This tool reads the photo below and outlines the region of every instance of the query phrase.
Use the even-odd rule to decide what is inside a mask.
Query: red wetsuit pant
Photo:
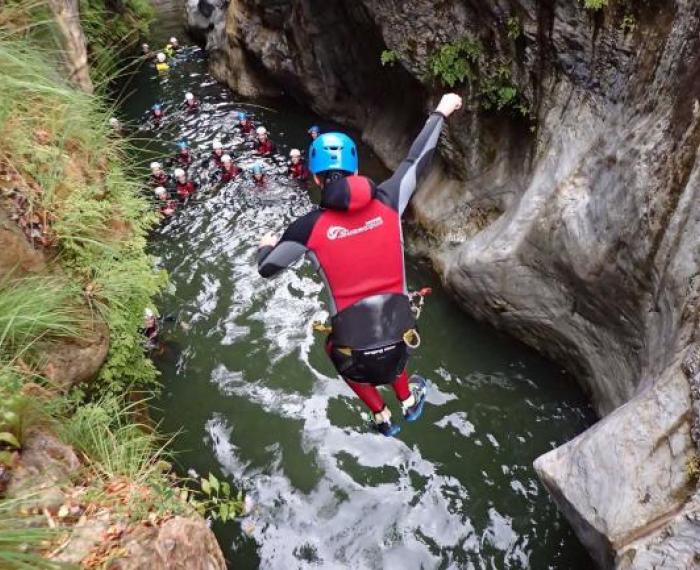
[[[353,391],[368,407],[374,414],[382,411],[386,404],[381,394],[375,385],[357,382],[343,378],[348,385]],[[408,382],[408,375],[405,369],[397,377],[394,382],[390,384],[395,393],[398,400],[403,401],[409,398],[411,394]],[[327,343],[326,350],[329,354],[331,349],[331,344]]]

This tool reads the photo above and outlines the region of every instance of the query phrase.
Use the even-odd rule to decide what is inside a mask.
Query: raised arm
[[[261,239],[258,251],[258,270],[260,275],[265,278],[273,277],[305,255],[308,249],[306,244],[320,212],[314,211],[292,223],[287,229],[279,241],[271,234],[268,234]]]
[[[429,165],[438,141],[441,130],[445,119],[462,106],[462,98],[455,94],[448,94],[443,96],[437,108],[429,117],[425,125],[411,147],[407,156],[392,176],[378,187],[378,196],[382,198],[402,215],[417,187],[417,182]]]

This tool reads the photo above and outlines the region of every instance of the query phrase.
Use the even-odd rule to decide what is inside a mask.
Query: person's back
[[[340,133],[326,133],[315,140],[310,149],[310,169],[317,183],[322,186],[321,206],[295,221],[286,230],[279,242],[269,234],[261,239],[258,255],[258,268],[262,277],[271,277],[306,254],[316,263],[329,288],[333,331],[327,341],[327,351],[338,372],[374,414],[374,427],[385,435],[394,435],[400,429],[390,422],[391,414],[375,386],[390,383],[401,403],[405,419],[412,421],[421,415],[426,384],[420,377],[410,386],[405,366],[410,352],[406,335],[415,331],[415,322],[407,294],[404,267],[401,218],[416,187],[417,180],[428,165],[437,143],[444,119],[461,106],[461,97],[451,94],[445,96],[413,144],[408,155],[391,178],[376,187],[368,178],[357,175],[357,150],[352,140]]]

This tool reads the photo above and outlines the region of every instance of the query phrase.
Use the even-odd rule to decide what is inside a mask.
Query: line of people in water
[[[252,151],[259,159],[245,170],[235,162],[233,149],[227,149],[219,138],[211,142],[211,152],[208,156],[195,158],[187,140],[177,141],[178,150],[170,162],[175,166],[171,175],[167,173],[161,162],[155,161],[150,164],[151,172],[148,185],[153,189],[160,213],[166,217],[172,216],[180,204],[184,203],[197,193],[198,189],[197,183],[189,176],[188,170],[194,163],[206,167],[211,181],[220,184],[227,184],[235,180],[248,170],[255,188],[264,188],[267,181],[264,159],[272,157],[276,152],[276,145],[270,138],[268,130],[263,126],[256,126],[246,112],[238,111],[234,131],[252,146]],[[293,148],[289,153],[287,172],[291,179],[304,183],[308,180],[310,175],[302,153],[299,149]],[[199,109],[199,102],[189,91],[185,96],[184,106],[188,112],[190,108]],[[161,105],[155,105],[151,111],[151,116],[157,126],[164,115]],[[309,129],[309,136],[313,139],[321,132],[316,125]]]
[[[160,162],[155,161],[151,163],[150,185],[153,189],[160,213],[166,218],[174,215],[179,205],[186,202],[198,192],[197,183],[189,176],[188,169],[196,162],[187,140],[178,141],[178,152],[170,162],[176,165],[171,175],[167,174]],[[236,111],[235,116],[235,125],[234,132],[241,137],[259,160],[247,168],[251,175],[252,181],[255,187],[262,188],[266,183],[265,165],[263,160],[271,158],[275,155],[277,148],[265,126],[256,124],[246,111]],[[226,149],[220,138],[212,141],[211,154],[203,159],[197,157],[197,164],[206,167],[211,181],[221,184],[226,184],[236,179],[246,171],[235,160],[233,149]],[[168,43],[162,51],[153,52],[148,44],[142,45],[144,59],[155,61],[155,69],[159,74],[170,70],[170,62],[181,48],[177,38],[171,37]],[[290,150],[287,170],[289,177],[303,183],[310,178],[301,150],[294,148]],[[198,113],[201,107],[200,100],[189,90],[184,95],[181,110],[190,115]],[[155,103],[150,110],[150,120],[153,126],[157,128],[161,126],[166,115],[166,111],[162,103]],[[320,135],[321,129],[315,125],[307,130],[312,142]]]

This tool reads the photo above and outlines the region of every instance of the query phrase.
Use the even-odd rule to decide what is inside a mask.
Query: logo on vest
[[[357,228],[350,229],[340,226],[330,226],[327,231],[327,238],[330,240],[342,239],[363,233],[375,229],[383,224],[383,220],[381,216],[378,216],[367,221],[364,225]]]

